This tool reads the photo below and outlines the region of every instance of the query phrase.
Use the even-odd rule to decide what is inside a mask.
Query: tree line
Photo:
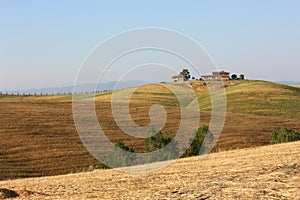
[[[213,140],[213,134],[209,131],[209,127],[205,125],[194,131],[193,135],[190,139],[190,146],[185,152],[182,156],[180,156],[180,150],[178,147],[178,142],[172,137],[163,135],[161,131],[157,131],[153,129],[149,129],[149,134],[154,135],[144,139],[144,153],[150,153],[145,162],[149,163],[170,160],[180,157],[186,157],[199,155],[204,140],[207,135],[209,135],[210,139]],[[101,157],[100,161],[101,160],[105,160],[106,163],[109,163],[112,168],[136,165],[135,160],[136,158],[133,153],[135,152],[133,148],[126,146],[123,141],[118,141],[113,147],[111,152],[109,155]],[[164,148],[164,151],[156,152],[158,151]],[[106,165],[104,168],[108,168]]]
[[[69,95],[79,95],[90,94],[103,93],[112,92],[116,90],[97,90],[95,91],[91,91],[73,92],[52,92],[54,93],[42,92],[38,93],[38,92],[31,93],[19,92],[0,92],[0,95],[13,96],[52,96]]]
[[[161,131],[156,132],[153,128],[148,132],[152,134],[156,133],[154,136],[148,137],[144,139],[144,153],[152,153],[147,158],[146,163],[149,163],[163,161],[192,156],[196,156],[200,154],[203,147],[203,143],[206,138],[209,144],[214,140],[214,136],[210,131],[208,126],[204,125],[194,131],[192,136],[190,139],[190,147],[180,156],[179,152],[178,144],[173,137],[163,135]],[[91,166],[89,168],[85,168],[84,171],[90,171],[95,169],[104,168],[114,168],[118,167],[131,166],[136,164],[135,162],[136,158],[134,153],[134,149],[125,145],[124,141],[119,141],[114,145],[110,155],[101,158],[107,161],[105,162],[110,164],[110,167],[103,164],[99,165]],[[273,131],[271,134],[271,144],[283,143],[287,142],[291,142],[300,140],[300,133],[288,128],[282,128],[277,131]],[[165,148],[165,150],[159,154],[155,154],[155,152]]]

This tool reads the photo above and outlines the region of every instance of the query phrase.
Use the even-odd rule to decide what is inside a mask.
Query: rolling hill
[[[230,83],[226,90],[227,100],[227,112],[249,114],[260,116],[270,116],[283,118],[300,120],[300,112],[300,106],[299,102],[300,98],[300,88],[295,87],[286,85],[263,81],[249,81],[247,80],[243,81],[234,81]],[[200,109],[203,110],[209,111],[211,108],[209,92],[207,91],[199,91],[198,95],[200,103]]]
[[[76,172],[81,172],[84,167],[99,164],[97,160],[90,155],[83,145],[77,134],[72,115],[72,97],[67,95],[53,96],[22,96],[0,95],[0,136],[1,140],[0,151],[0,180],[19,178],[55,175]],[[265,145],[269,144],[271,132],[282,127],[288,127],[300,131],[300,92],[299,88],[262,81],[234,81],[226,88],[228,111],[224,128],[221,136],[213,151],[219,151]],[[139,88],[134,92],[130,101],[130,111],[132,119],[139,125],[145,125],[149,123],[149,109],[151,105],[156,104],[163,105],[167,113],[167,120],[162,132],[166,135],[175,135],[180,121],[180,111],[174,94],[163,86],[150,84]],[[127,146],[133,147],[138,152],[142,152],[144,141],[127,135],[118,128],[111,112],[111,93],[106,93],[96,94],[96,111],[98,120],[106,135],[113,142],[123,140]],[[208,91],[198,91],[197,95],[200,103],[201,114],[200,125],[210,123],[210,100]]]

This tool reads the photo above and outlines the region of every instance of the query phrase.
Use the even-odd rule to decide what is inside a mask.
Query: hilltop
[[[300,142],[290,143],[254,148],[222,152],[207,155],[200,157],[193,157],[181,159],[176,161],[169,166],[161,170],[155,172],[139,174],[140,173],[126,173],[116,170],[96,170],[92,172],[40,178],[34,178],[18,180],[4,181],[0,182],[0,188],[4,188],[12,190],[21,196],[17,199],[126,199],[292,199],[297,199],[300,195],[300,188],[299,184],[300,180],[300,159],[299,155],[300,147]]]
[[[300,112],[300,106],[299,102],[300,98],[300,88],[295,87],[286,85],[263,81],[243,80],[245,81],[230,81],[226,82],[227,108],[228,112],[248,114],[256,115],[261,116],[269,116],[300,120]],[[200,109],[208,111],[211,109],[210,98],[208,91],[204,90],[205,91],[198,91],[198,96],[200,103]],[[193,85],[197,85],[197,81],[191,83],[193,87]]]
[[[72,99],[71,95],[47,96],[20,96],[0,95],[0,135],[1,139],[0,152],[0,179],[20,178],[66,174],[74,172],[80,172],[91,165],[99,164],[84,147],[77,134],[72,115]],[[288,127],[300,131],[300,114],[299,109],[300,89],[284,85],[261,81],[235,81],[226,88],[228,109],[225,126],[221,136],[212,152],[241,148],[245,148],[270,144],[270,133],[282,127]],[[156,104],[163,105],[168,115],[166,124],[162,131],[166,135],[175,135],[180,121],[180,111],[174,94],[163,86],[149,84],[141,87],[135,91],[130,101],[130,112],[133,119],[138,125],[146,125],[149,121],[149,109],[151,105]],[[138,152],[144,152],[144,141],[129,136],[121,131],[117,126],[111,112],[111,93],[98,93],[96,97],[96,112],[101,126],[112,143],[121,140],[128,146],[133,148]],[[200,125],[209,124],[210,120],[210,100],[208,91],[198,91],[197,95],[200,103],[201,114]]]

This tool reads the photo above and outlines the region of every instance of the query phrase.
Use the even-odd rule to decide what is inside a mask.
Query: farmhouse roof
[[[172,76],[172,78],[184,78],[184,76],[182,75],[174,75],[176,76]]]
[[[216,72],[211,72],[214,74],[230,74],[230,72],[220,71]]]

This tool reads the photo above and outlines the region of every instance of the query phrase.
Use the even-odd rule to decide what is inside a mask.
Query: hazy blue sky
[[[205,47],[220,68],[232,72],[243,73],[249,78],[271,80],[282,80],[299,81],[300,67],[300,1],[277,0],[250,0],[238,1],[224,0],[166,1],[96,1],[56,0],[42,1],[0,0],[0,90],[36,87],[59,86],[72,84],[79,66],[86,56],[98,43],[119,32],[141,27],[161,27],[173,29],[188,35],[196,40]]]

